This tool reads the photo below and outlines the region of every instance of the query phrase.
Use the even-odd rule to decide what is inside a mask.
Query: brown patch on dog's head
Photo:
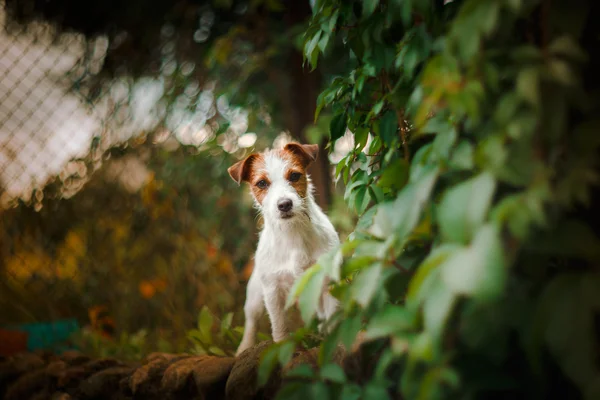
[[[313,162],[317,159],[318,153],[318,145],[314,144],[307,144],[303,145],[298,143],[289,143],[283,148],[282,152],[292,156],[295,162],[299,163],[305,169]]]
[[[249,183],[253,194],[256,200],[261,204],[268,191],[268,187],[270,183],[264,171],[264,155],[261,153],[254,153],[227,169],[233,180],[240,184],[245,181]]]
[[[250,155],[243,160],[240,161],[228,168],[228,172],[233,180],[239,185],[244,181],[248,181],[252,170],[252,165],[257,157],[260,155],[255,153]]]
[[[306,171],[309,165],[316,160],[318,153],[318,145],[304,145],[297,143],[288,143],[280,152],[280,156],[284,159],[288,161],[288,167],[284,174],[285,177],[301,198],[305,198],[308,191],[308,181]]]
[[[287,167],[285,171],[282,171],[284,177],[298,194],[301,198],[305,198],[308,191],[308,179],[306,175],[306,169],[312,162],[316,160],[318,152],[318,145],[304,145],[297,143],[290,143],[280,150],[272,150],[262,153],[254,153],[230,167],[228,171],[233,180],[239,184],[242,182],[248,182],[251,188],[252,194],[258,203],[262,204],[264,198],[267,194],[272,181],[272,177],[267,176],[265,156],[274,156],[286,161]]]

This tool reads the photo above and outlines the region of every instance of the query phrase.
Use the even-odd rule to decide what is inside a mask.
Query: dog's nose
[[[292,200],[288,199],[282,199],[277,202],[278,209],[282,212],[287,212],[291,210],[293,205]]]

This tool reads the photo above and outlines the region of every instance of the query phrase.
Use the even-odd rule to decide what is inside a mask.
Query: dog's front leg
[[[288,330],[286,321],[285,308],[286,293],[280,288],[274,287],[265,288],[265,303],[267,311],[269,315],[272,329],[272,337],[275,342],[279,342],[285,339],[288,334]]]
[[[246,301],[244,306],[245,322],[244,332],[242,340],[236,352],[236,356],[240,354],[245,350],[251,347],[255,344],[257,331],[257,325],[259,320],[264,313],[265,306],[263,296],[263,289],[259,277],[253,273],[250,278],[248,283],[247,290]]]

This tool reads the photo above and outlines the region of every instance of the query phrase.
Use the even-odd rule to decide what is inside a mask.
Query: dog
[[[230,167],[228,171],[232,179],[240,185],[243,181],[248,183],[256,206],[264,218],[264,225],[260,235],[255,257],[255,267],[248,281],[244,310],[245,318],[245,327],[243,337],[236,353],[238,355],[255,344],[258,321],[266,309],[270,320],[273,340],[279,342],[285,339],[289,332],[287,324],[285,307],[288,294],[296,279],[322,255],[339,244],[339,237],[331,222],[315,201],[313,193],[313,186],[307,172],[307,167],[317,159],[318,145],[291,142],[280,149],[267,150],[261,153],[254,153]],[[338,302],[327,290],[327,285],[323,286],[317,314],[320,320],[328,320],[338,307]]]

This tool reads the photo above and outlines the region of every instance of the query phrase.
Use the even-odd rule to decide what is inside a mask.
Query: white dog
[[[266,307],[272,327],[272,336],[275,342],[282,341],[288,334],[285,311],[285,305],[289,291],[297,278],[323,254],[339,244],[339,237],[330,221],[314,200],[312,183],[306,172],[307,166],[317,158],[318,146],[289,143],[282,149],[252,154],[228,169],[229,174],[239,184],[244,181],[249,183],[254,200],[264,219],[264,227],[261,233],[255,257],[255,267],[248,283],[245,307],[245,328],[244,335],[236,354],[239,354],[255,344],[257,324]],[[328,293],[325,285],[317,313],[320,319],[328,319],[338,307],[338,301]]]

